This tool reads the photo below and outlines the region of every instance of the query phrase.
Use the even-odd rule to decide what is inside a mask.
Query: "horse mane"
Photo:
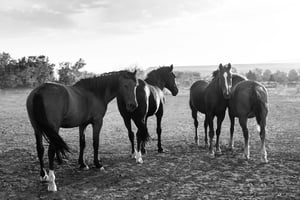
[[[82,79],[75,83],[74,86],[80,86],[85,88],[91,91],[96,94],[104,95],[106,88],[110,86],[111,90],[115,89],[116,90],[118,86],[118,81],[120,76],[125,76],[134,80],[136,80],[135,76],[129,71],[127,70],[122,70],[120,71],[116,71],[100,74],[102,75],[86,78]]]
[[[213,71],[212,74],[212,81],[216,80],[218,78],[220,71],[218,68],[217,70]]]
[[[164,66],[160,67],[149,72],[146,76],[145,81],[148,83],[152,84],[157,82],[158,81],[157,78],[158,76],[157,75],[161,72],[165,71],[166,70],[170,70],[170,67],[168,66]]]

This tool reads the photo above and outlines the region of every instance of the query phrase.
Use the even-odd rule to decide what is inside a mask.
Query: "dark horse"
[[[116,72],[106,73],[98,77],[83,79],[71,86],[67,86],[53,83],[45,83],[33,90],[29,95],[27,99],[27,110],[36,138],[36,146],[41,169],[40,172],[41,180],[49,181],[48,191],[56,191],[57,189],[55,182],[54,167],[54,159],[55,153],[64,155],[69,151],[69,147],[59,135],[59,128],[70,128],[79,126],[80,140],[80,148],[79,163],[81,168],[88,168],[83,159],[83,154],[85,146],[85,136],[84,131],[88,124],[92,124],[93,130],[94,163],[97,168],[103,168],[98,159],[99,135],[101,129],[104,116],[107,108],[107,104],[118,95],[123,97],[127,110],[132,111],[137,107],[136,94],[137,81],[136,76],[136,72],[122,71]],[[43,135],[49,143],[48,153],[49,163],[49,177],[44,167],[43,156],[44,152],[43,141]],[[145,137],[140,134],[140,141],[145,141]]]
[[[198,146],[199,144],[198,136],[197,132],[198,124],[197,113],[198,111],[204,114],[205,114],[204,94],[204,90],[209,83],[208,82],[203,80],[199,80],[199,81],[194,82],[190,89],[190,107],[192,111],[192,116],[194,120],[195,132],[195,142]],[[247,80],[247,78],[241,75],[234,73],[232,73],[232,87],[233,87],[237,84],[242,81]],[[231,122],[231,135],[229,143],[229,148],[230,146],[233,150],[233,141],[234,121],[234,117]],[[207,147],[208,146],[207,131],[208,124],[206,119],[206,117],[204,121],[205,143],[205,147]]]
[[[161,121],[163,114],[163,108],[164,98],[163,89],[166,88],[171,91],[172,95],[176,96],[178,92],[178,89],[175,82],[175,76],[173,72],[173,64],[169,67],[161,67],[150,72],[144,82],[141,78],[137,81],[139,82],[136,92],[138,107],[132,112],[125,109],[126,105],[124,100],[122,96],[118,96],[117,99],[118,106],[120,113],[123,118],[125,125],[128,130],[128,134],[132,147],[131,151],[132,155],[136,158],[136,162],[141,163],[143,162],[141,155],[141,153],[146,153],[144,148],[145,142],[140,147],[139,136],[141,134],[149,136],[147,128],[147,118],[155,114],[157,119],[158,152],[163,152],[163,148],[161,146]],[[134,144],[134,134],[131,127],[131,119],[133,120],[138,129],[137,134],[137,152],[135,151]]]
[[[268,97],[266,88],[258,82],[246,80],[239,83],[234,87],[232,89],[232,93],[231,97],[229,101],[229,114],[231,122],[231,139],[233,134],[234,128],[233,130],[234,124],[234,118],[237,117],[243,132],[245,142],[244,153],[246,159],[249,159],[250,155],[249,146],[249,136],[248,132],[247,123],[248,118],[252,118],[255,117],[260,130],[261,146],[261,162],[268,162],[267,157],[265,146],[265,135],[266,119],[268,112]]]
[[[227,66],[219,65],[219,69],[213,72],[213,78],[211,82],[209,82],[202,80],[196,82],[191,86],[190,91],[190,98],[189,102],[192,112],[192,116],[194,120],[195,130],[195,143],[199,144],[197,132],[198,123],[197,116],[198,111],[205,114],[204,126],[205,132],[205,145],[208,146],[207,135],[207,126],[209,126],[209,130],[210,142],[209,149],[211,154],[214,155],[213,144],[214,131],[213,122],[215,116],[217,116],[217,123],[216,136],[217,134],[216,143],[216,152],[221,153],[219,142],[219,138],[221,130],[221,125],[224,119],[227,106],[227,101],[230,97],[232,82],[231,64],[229,63]]]

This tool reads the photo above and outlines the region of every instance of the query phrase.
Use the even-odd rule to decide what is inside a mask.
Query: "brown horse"
[[[221,154],[221,150],[219,144],[219,138],[221,130],[221,125],[224,119],[227,106],[227,102],[230,96],[232,81],[231,65],[230,62],[227,66],[219,65],[219,69],[213,72],[213,78],[211,82],[201,80],[196,82],[191,86],[190,91],[190,98],[189,102],[192,112],[192,116],[194,120],[195,130],[195,140],[196,144],[199,144],[198,140],[197,129],[198,125],[197,114],[198,111],[205,114],[204,128],[205,130],[205,146],[209,145],[208,144],[207,135],[207,126],[209,126],[209,131],[210,141],[209,150],[212,156],[214,155],[213,144],[214,130],[213,123],[214,117],[217,116],[217,123],[216,136],[217,134],[216,143],[216,152]]]
[[[29,95],[27,99],[27,110],[36,138],[36,146],[41,169],[40,174],[41,180],[49,181],[48,191],[56,191],[57,189],[55,182],[54,167],[54,160],[55,152],[58,156],[61,152],[64,156],[69,150],[69,148],[62,138],[58,135],[60,127],[65,128],[79,127],[80,139],[80,148],[79,163],[81,168],[88,168],[83,159],[83,153],[85,146],[85,138],[84,131],[88,124],[92,124],[93,130],[94,163],[97,168],[103,168],[98,159],[99,136],[104,116],[109,102],[118,95],[122,96],[125,102],[127,110],[132,111],[137,107],[136,94],[137,81],[136,76],[136,72],[122,71],[103,74],[98,77],[83,79],[71,86],[67,86],[53,83],[45,83],[33,90]],[[50,144],[48,149],[49,167],[49,177],[44,167],[43,156],[44,152],[43,141],[43,135]]]
[[[245,142],[244,151],[244,155],[246,159],[250,159],[249,140],[249,135],[247,125],[248,118],[252,118],[255,117],[258,125],[260,134],[261,142],[261,161],[266,163],[268,162],[267,157],[267,153],[265,147],[265,134],[266,120],[268,112],[268,96],[266,88],[258,82],[246,80],[237,84],[232,90],[232,96],[229,101],[229,114],[230,118],[233,123],[232,126],[234,126],[234,118],[237,117],[243,132]],[[232,128],[231,133],[231,139],[234,131]]]

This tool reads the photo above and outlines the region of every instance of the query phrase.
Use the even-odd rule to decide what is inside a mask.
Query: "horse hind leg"
[[[197,114],[197,110],[193,107],[191,107],[192,111],[192,117],[194,121],[195,133],[194,141],[195,139],[195,144],[199,146],[199,141],[197,132],[198,126],[199,122],[198,124]]]
[[[157,145],[159,154],[160,153],[163,153],[164,152],[161,144],[161,134],[162,130],[161,126],[161,122],[163,114],[162,104],[161,106],[160,104],[160,108],[156,114],[157,122],[157,131],[158,141]]]
[[[48,191],[53,191],[53,192],[57,191],[57,187],[55,183],[54,165],[54,159],[56,150],[54,145],[50,142],[50,144],[48,150],[49,166],[49,176]]]
[[[43,159],[44,151],[43,141],[42,132],[40,130],[36,129],[33,131],[35,132],[36,142],[36,147],[40,164],[40,181],[48,181],[49,179],[46,169],[44,167],[44,163]]]
[[[243,118],[239,118],[239,122],[243,132],[244,138],[244,143],[245,141],[244,148],[244,156],[246,160],[247,158],[247,161],[250,157],[250,153],[249,138],[249,134],[247,126],[247,117],[241,117]]]
[[[260,120],[258,124],[260,134],[261,142],[260,155],[261,153],[261,162],[264,163],[268,163],[267,154],[265,146],[266,129],[266,122],[265,117],[262,119],[257,118],[257,121]]]

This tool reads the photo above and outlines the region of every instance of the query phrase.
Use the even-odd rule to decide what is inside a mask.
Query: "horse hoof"
[[[251,159],[250,158],[250,156],[248,155],[244,155],[244,159],[247,160]]]
[[[89,169],[88,165],[80,165],[79,169],[80,167],[80,169],[85,171],[88,170],[89,170]]]
[[[158,151],[158,153],[164,153],[164,150],[161,148],[159,148]]]
[[[136,159],[136,154],[134,153],[129,156],[133,159]]]
[[[40,181],[43,182],[48,182],[49,180],[49,179],[48,175],[43,176],[45,177],[40,176]]]
[[[141,164],[143,164],[143,162],[142,158],[139,159],[138,160],[137,158],[136,163]]]
[[[104,173],[105,169],[103,166],[100,168],[100,171],[103,171]]]
[[[48,187],[48,191],[55,192],[57,191],[57,187],[55,183],[49,183]]]
[[[268,163],[268,159],[266,158],[261,158],[261,163],[267,164]]]
[[[220,150],[216,150],[215,155],[222,155],[222,151],[219,149]]]
[[[211,158],[215,158],[215,153],[213,152],[209,152],[209,157]]]

